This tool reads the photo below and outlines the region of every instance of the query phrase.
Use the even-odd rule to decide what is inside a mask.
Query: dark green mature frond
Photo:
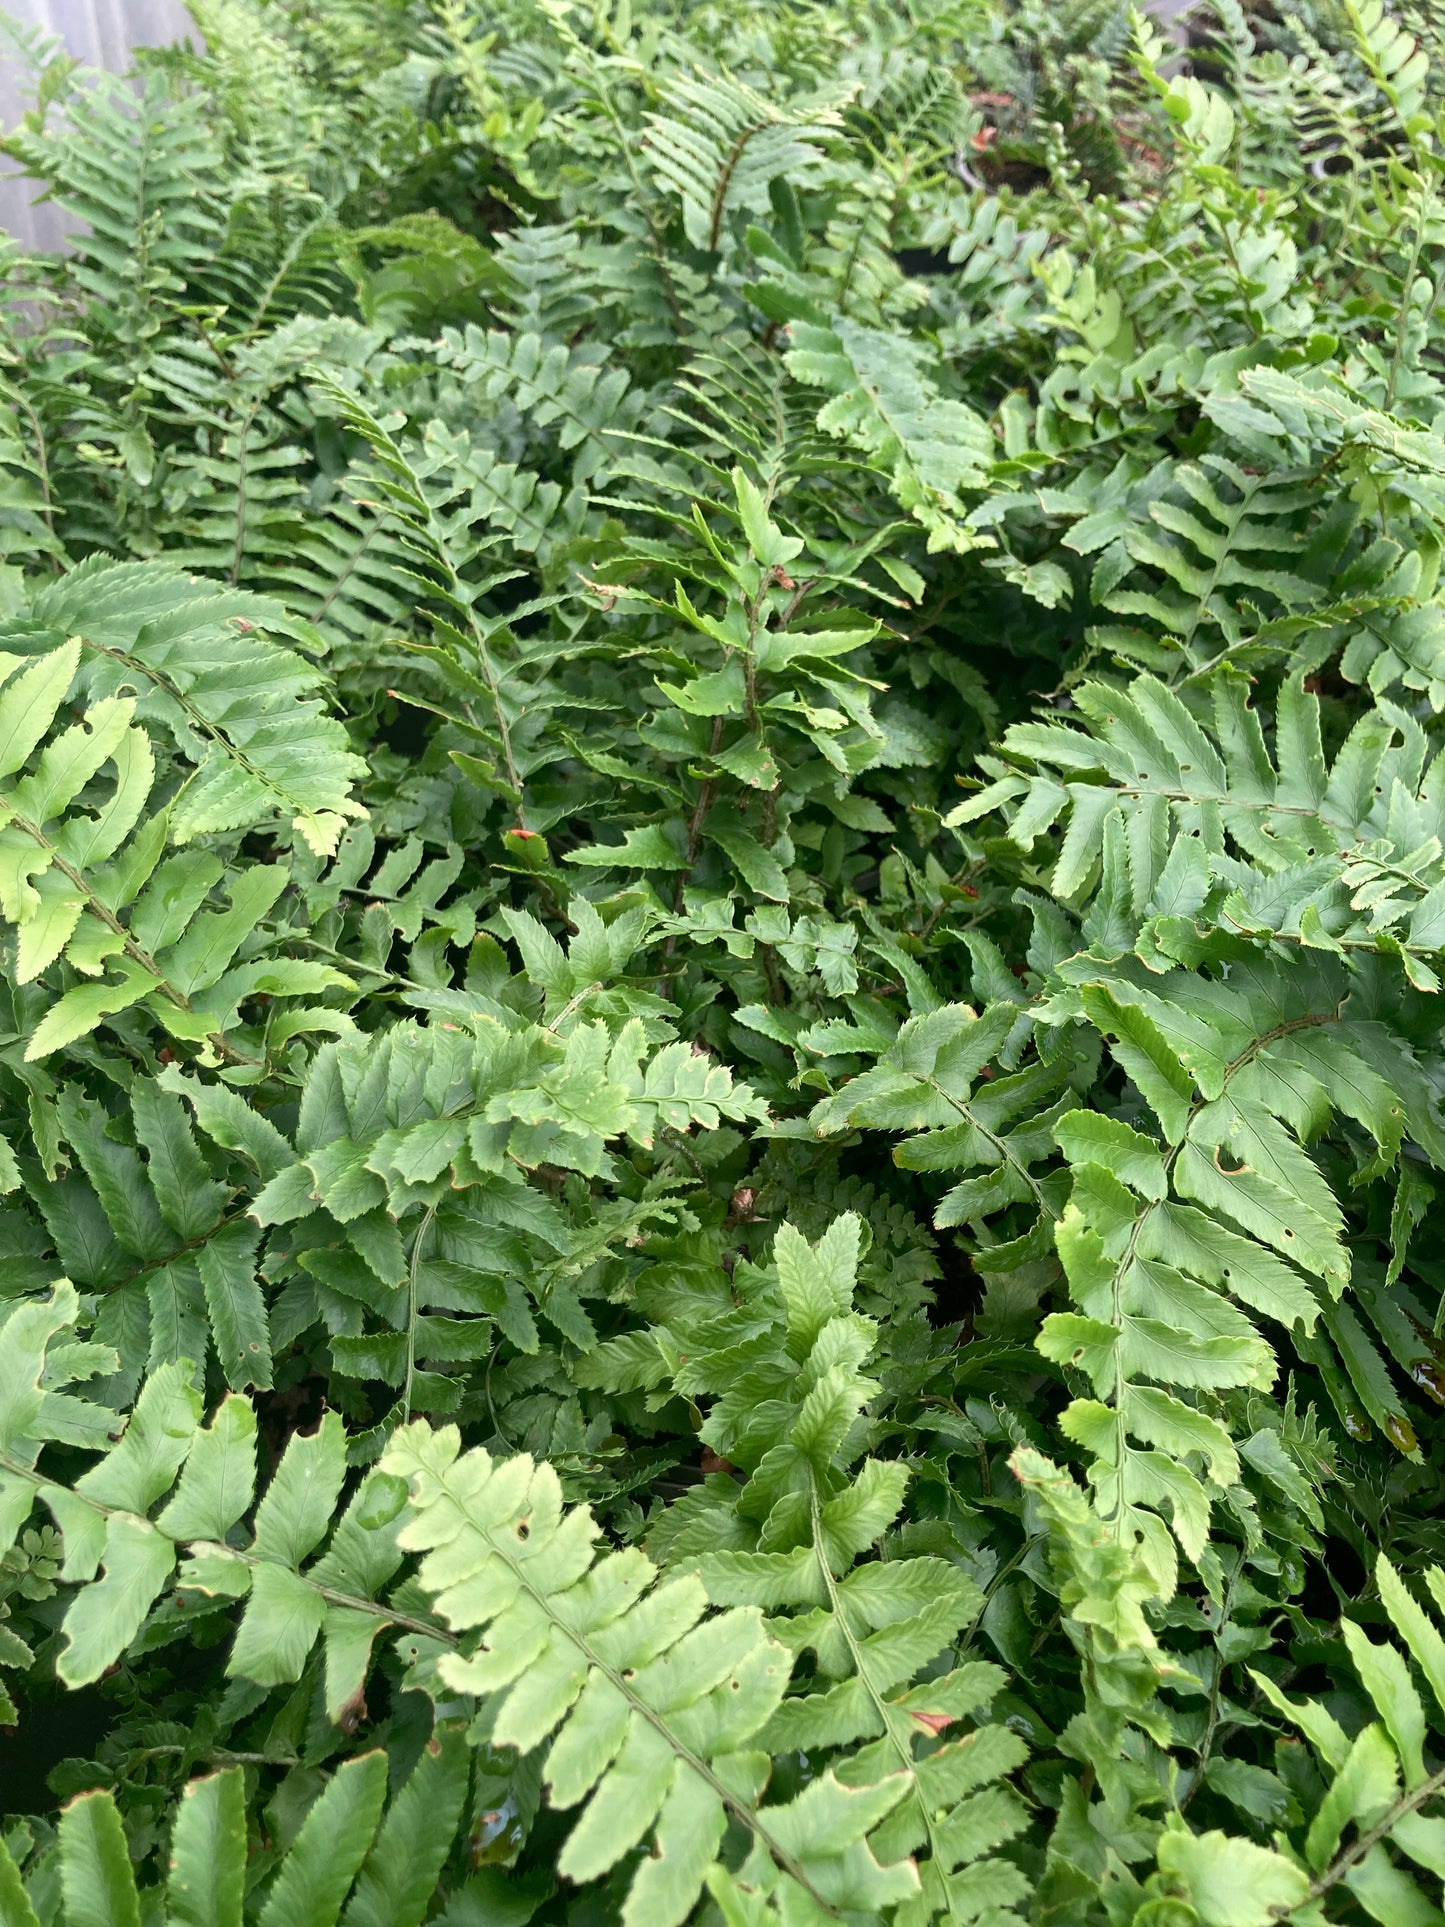
[[[9,1918],[24,1927],[38,1920],[34,1905],[53,1906],[58,1871],[61,1909],[51,1916],[67,1927],[101,1919],[117,1924],[139,1919],[141,1906],[164,1905],[171,1921],[241,1927],[244,1898],[262,1882],[263,1919],[304,1921],[308,1927],[333,1927],[336,1921],[418,1927],[461,1818],[466,1792],[467,1754],[459,1731],[444,1728],[409,1772],[384,1813],[389,1762],[378,1749],[340,1766],[283,1852],[251,1858],[247,1833],[244,1770],[235,1764],[190,1782],[170,1817],[171,1861],[165,1888],[137,1888],[120,1811],[108,1789],[81,1794],[61,1815],[53,1849],[22,1857],[23,1875],[5,1844],[0,1843],[0,1892]]]
[[[680,201],[686,238],[694,248],[714,253],[724,244],[737,217],[765,211],[771,182],[782,176],[796,187],[805,185],[817,162],[818,148],[807,136],[814,130],[822,136],[839,123],[836,108],[824,98],[781,105],[727,74],[689,75],[678,73],[661,94],[664,111],[650,116],[644,145],[648,162],[661,187]]]
[[[1147,672],[1126,690],[1103,684],[1080,684],[1072,698],[1086,729],[1059,722],[1018,724],[1000,744],[1009,759],[1035,766],[1027,776],[999,762],[994,782],[953,813],[962,824],[1002,804],[1014,840],[1027,851],[1060,820],[1066,826],[1049,886],[1061,903],[1086,909],[1081,934],[1096,946],[1131,949],[1155,968],[1194,960],[1203,920],[1277,950],[1298,945],[1343,956],[1366,951],[1400,956],[1412,984],[1433,991],[1440,981],[1429,961],[1445,946],[1442,781],[1428,737],[1409,711],[1385,703],[1361,716],[1329,765],[1322,750],[1319,702],[1297,675],[1282,687],[1270,747],[1241,677],[1215,680],[1210,705],[1192,708]]]
[[[54,198],[85,225],[68,273],[92,323],[133,366],[155,342],[158,317],[151,308],[172,305],[185,290],[192,262],[215,242],[221,191],[221,151],[206,121],[205,102],[201,96],[178,97],[157,81],[139,89],[128,83],[92,74],[83,85],[73,84],[61,103],[62,130],[27,126],[7,143],[14,158],[47,183]]]

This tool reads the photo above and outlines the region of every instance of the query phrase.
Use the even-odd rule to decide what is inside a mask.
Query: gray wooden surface
[[[196,32],[183,0],[0,0],[0,7],[25,29],[37,29],[59,40],[67,52],[88,65],[122,73],[129,66],[131,50],[139,46],[166,45]],[[0,162],[0,228],[32,247],[55,248],[64,237],[64,218],[57,208],[33,205],[36,184],[16,175],[9,162]],[[7,37],[0,37],[0,126],[11,127],[30,103],[33,81],[28,66]]]

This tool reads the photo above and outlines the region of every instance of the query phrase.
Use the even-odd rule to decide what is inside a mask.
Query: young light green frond
[[[319,1635],[328,1653],[328,1711],[338,1721],[363,1692],[373,1640],[396,1621],[379,1598],[402,1564],[394,1528],[401,1502],[387,1482],[363,1479],[348,1508],[336,1515],[346,1467],[345,1442],[334,1414],[312,1436],[294,1435],[255,1513],[254,1530],[237,1543],[236,1526],[252,1506],[256,1482],[256,1418],[249,1402],[232,1393],[204,1427],[187,1360],[167,1363],[147,1379],[128,1422],[68,1392],[45,1389],[59,1340],[72,1328],[79,1308],[72,1287],[63,1283],[47,1302],[21,1301],[0,1323],[8,1369],[0,1393],[0,1533],[13,1545],[37,1498],[50,1509],[65,1540],[64,1582],[77,1588],[65,1611],[58,1674],[68,1685],[87,1685],[113,1666],[133,1640],[158,1597],[173,1585],[204,1597],[246,1601],[229,1662],[233,1673],[264,1685],[298,1678]],[[36,1464],[47,1442],[103,1454],[74,1484],[52,1482]],[[370,1630],[364,1642],[353,1636],[359,1620]],[[105,1367],[101,1357],[89,1363],[89,1375]]]
[[[454,1428],[435,1434],[416,1424],[393,1438],[381,1470],[408,1480],[412,1516],[403,1533],[408,1548],[425,1554],[418,1578],[455,1632],[488,1629],[487,1643],[470,1656],[442,1661],[446,1684],[463,1693],[502,1693],[493,1727],[499,1740],[528,1750],[552,1740],[544,1774],[559,1807],[589,1801],[563,1851],[562,1868],[578,1881],[596,1880],[655,1828],[666,1867],[666,1841],[686,1808],[690,1868],[678,1868],[654,1904],[639,1908],[639,1919],[673,1923],[684,1918],[717,1851],[730,1809],[754,1826],[751,1800],[739,1794],[728,1760],[745,1748],[780,1700],[789,1671],[784,1650],[766,1638],[757,1612],[738,1611],[700,1627],[706,1598],[695,1579],[658,1588],[656,1571],[639,1552],[608,1555],[594,1565],[595,1526],[584,1508],[564,1513],[554,1473],[524,1457],[496,1463],[480,1450],[460,1456]]]
[[[664,1580],[640,1551],[595,1555],[596,1525],[585,1508],[564,1509],[555,1473],[525,1457],[496,1461],[479,1449],[460,1455],[454,1427],[434,1434],[418,1423],[395,1435],[380,1470],[407,1479],[412,1508],[401,1542],[424,1555],[417,1578],[453,1631],[485,1635],[439,1663],[443,1683],[461,1693],[494,1696],[496,1741],[527,1751],[550,1743],[542,1776],[555,1806],[585,1805],[560,1854],[560,1871],[579,1883],[602,1878],[636,1843],[651,1837],[655,1848],[633,1877],[623,1916],[641,1926],[675,1927],[689,1912],[713,1863],[730,1816],[748,1830],[768,1881],[800,1890],[803,1903],[841,1903],[852,1879],[881,1899],[917,1889],[911,1865],[881,1868],[863,1837],[907,1791],[896,1772],[867,1800],[827,1776],[790,1806],[758,1808],[760,1757],[748,1748],[778,1710],[791,1670],[785,1648],[767,1636],[756,1608],[738,1607],[707,1617],[707,1595],[695,1576]],[[878,1664],[913,1670],[908,1651]]]
[[[61,1885],[67,1919],[80,1927],[140,1927],[139,1901],[120,1816],[111,1794],[103,1790],[81,1796],[66,1809],[59,1828]]]
[[[102,558],[83,565],[35,596],[27,614],[25,637],[74,635],[83,646],[82,687],[97,696],[140,679],[139,717],[154,730],[166,729],[185,760],[200,765],[199,793],[181,814],[188,833],[251,825],[280,808],[324,846],[335,819],[357,813],[348,792],[359,762],[346,748],[344,731],[313,692],[325,686],[324,674],[294,649],[270,638],[308,641],[307,627],[273,601],[205,582],[165,563],[117,564]]]
[[[345,815],[357,813],[347,788],[357,761],[343,748],[344,732],[308,694],[322,679],[312,664],[253,633],[261,622],[296,626],[270,606],[243,595],[198,594],[195,580],[151,564],[82,567],[35,598],[23,633],[28,647],[54,639],[29,665],[7,654],[0,712],[0,913],[16,933],[16,983],[45,979],[62,990],[33,1021],[27,1047],[31,1061],[51,1056],[139,1003],[174,1036],[235,1056],[225,1035],[236,1027],[240,1002],[253,996],[310,994],[351,981],[329,966],[303,960],[263,961],[255,934],[289,882],[285,863],[228,868],[210,848],[163,853],[201,833],[247,829],[282,811],[300,834],[321,849],[333,844]],[[73,699],[87,704],[66,727],[61,708]]]

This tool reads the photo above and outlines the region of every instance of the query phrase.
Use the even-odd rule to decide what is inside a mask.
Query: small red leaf
[[[956,1716],[943,1713],[934,1713],[915,1710],[910,1712],[910,1717],[922,1728],[937,1738],[954,1722]]]

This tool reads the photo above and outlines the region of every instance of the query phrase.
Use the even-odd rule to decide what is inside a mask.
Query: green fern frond
[[[965,551],[989,543],[966,529],[967,491],[982,489],[994,451],[989,428],[967,404],[942,397],[928,371],[928,355],[916,346],[903,346],[895,336],[841,320],[831,327],[809,320],[793,323],[788,364],[796,379],[833,395],[817,416],[819,427],[858,446],[885,477],[902,507],[928,531],[929,548]]]
[[[162,858],[167,840],[184,841],[209,828],[251,824],[282,799],[296,813],[297,827],[323,843],[353,809],[345,787],[352,759],[333,745],[340,728],[322,718],[319,703],[295,705],[301,715],[270,722],[286,686],[237,701],[236,661],[253,652],[293,671],[292,684],[308,689],[320,678],[297,656],[213,623],[212,663],[197,662],[193,639],[182,668],[175,659],[196,609],[232,611],[220,597],[180,602],[180,621],[156,620],[128,650],[118,640],[127,614],[112,604],[112,627],[86,616],[99,662],[86,663],[80,638],[41,655],[18,675],[23,657],[10,655],[0,705],[0,764],[11,779],[0,800],[5,868],[0,910],[17,932],[16,982],[33,982],[63,958],[86,982],[67,990],[36,1023],[27,1047],[30,1060],[43,1058],[142,1001],[175,1036],[217,1045],[246,996],[316,990],[350,981],[327,966],[235,960],[244,946],[255,955],[254,932],[287,886],[285,865],[255,866],[229,878],[220,859],[199,848]],[[154,815],[143,815],[156,777],[156,756],[137,710],[173,724],[200,767],[189,791]],[[71,687],[116,688],[132,669],[152,684],[150,699],[100,693],[73,726],[50,736]],[[214,887],[227,881],[227,908],[204,911]],[[70,613],[40,601],[39,619]],[[115,570],[85,572],[102,586]],[[258,606],[241,597],[235,611]]]
[[[1377,1642],[1358,1624],[1345,1618],[1340,1627],[1353,1669],[1367,1696],[1369,1718],[1352,1737],[1317,1700],[1293,1701],[1268,1674],[1250,1669],[1264,1701],[1302,1733],[1316,1761],[1320,1792],[1298,1831],[1269,1850],[1253,1845],[1241,1856],[1241,1843],[1214,1832],[1197,1837],[1182,1829],[1166,1831],[1158,1846],[1159,1872],[1148,1882],[1148,1891],[1193,1900],[1222,1882],[1254,1909],[1277,1913],[1326,1904],[1339,1888],[1376,1920],[1424,1919],[1439,1908],[1441,1815],[1435,1809],[1445,1789],[1445,1770],[1429,1768],[1424,1751],[1430,1726],[1438,1729],[1445,1706],[1445,1644],[1434,1621],[1382,1553],[1374,1571],[1378,1601],[1399,1644]],[[1445,1576],[1433,1566],[1423,1575],[1437,1608],[1445,1606]],[[1428,1701],[1420,1693],[1411,1662],[1430,1690]]]
[[[126,564],[95,557],[34,596],[23,622],[0,628],[0,641],[31,655],[73,637],[80,689],[96,700],[119,700],[112,692],[138,679],[136,713],[144,724],[169,733],[179,754],[196,772],[169,810],[170,832],[175,840],[250,827],[279,812],[316,851],[332,850],[346,819],[360,813],[349,792],[362,763],[347,746],[344,728],[323,706],[324,675],[312,662],[272,637],[308,644],[311,632],[278,604],[187,575],[165,562]]]
[[[398,1488],[375,1475],[363,1481],[346,1509],[333,1519],[346,1471],[346,1441],[338,1416],[329,1414],[315,1434],[293,1438],[258,1506],[248,1545],[231,1544],[233,1530],[255,1501],[257,1421],[249,1400],[231,1393],[202,1428],[200,1396],[189,1381],[188,1361],[168,1361],[149,1377],[128,1421],[59,1387],[93,1377],[115,1362],[106,1346],[64,1343],[79,1311],[75,1290],[63,1280],[46,1301],[30,1300],[9,1310],[4,1321],[8,1368],[0,1430],[0,1537],[12,1544],[38,1498],[50,1508],[65,1539],[61,1583],[77,1588],[66,1604],[58,1675],[73,1687],[98,1679],[125,1652],[163,1591],[245,1602],[228,1664],[230,1673],[264,1686],[297,1679],[319,1637],[326,1652],[326,1707],[333,1722],[355,1721],[376,1639],[392,1624],[431,1638],[426,1620],[378,1600],[403,1563],[394,1527],[402,1506]],[[56,1442],[103,1455],[71,1485],[53,1482],[38,1463],[47,1446]]]
[[[805,181],[818,159],[818,146],[807,138],[811,129],[823,135],[841,123],[837,108],[824,98],[782,107],[729,75],[688,76],[679,74],[663,89],[664,112],[650,115],[644,145],[652,169],[664,189],[680,199],[685,233],[692,247],[714,253],[720,248],[737,216],[764,211],[771,182],[783,176],[795,186]]]
[[[64,1808],[53,1852],[32,1854],[20,1870],[4,1843],[0,1843],[0,1902],[18,1927],[30,1927],[53,1885],[58,1862],[61,1927],[102,1919],[114,1927],[140,1920],[142,1907],[165,1905],[165,1918],[181,1927],[242,1927],[243,1903],[259,1874],[262,1880],[261,1919],[304,1923],[304,1927],[382,1927],[420,1927],[433,1884],[457,1830],[466,1791],[467,1753],[455,1727],[440,1729],[383,1812],[389,1767],[382,1751],[368,1752],[338,1766],[295,1835],[269,1868],[249,1856],[244,1771],[238,1764],[189,1782],[171,1820],[171,1862],[165,1889],[137,1888],[119,1807],[106,1789],[84,1794]]]
[[[72,84],[63,103],[64,132],[29,126],[9,138],[6,149],[28,171],[46,181],[55,199],[84,224],[84,236],[65,272],[88,306],[94,324],[130,365],[142,362],[157,333],[155,304],[174,304],[185,289],[193,260],[208,253],[218,234],[221,154],[199,97],[176,97],[158,82],[140,90],[112,77],[91,74],[83,88]]]
[[[571,456],[573,483],[604,480],[617,446],[612,437],[635,428],[640,415],[640,402],[631,392],[627,371],[560,343],[547,346],[539,336],[481,331],[474,327],[463,333],[445,330],[437,359],[452,372],[468,394],[493,404],[506,397],[540,430],[554,432],[560,451]]]
[[[852,1308],[864,1226],[849,1213],[811,1245],[786,1223],[774,1241],[772,1266],[742,1283],[742,1305],[656,1334],[679,1392],[712,1400],[702,1437],[717,1455],[746,1474],[745,1483],[698,1495],[679,1531],[663,1523],[671,1571],[696,1563],[709,1598],[720,1607],[758,1603],[774,1612],[768,1628],[793,1654],[813,1653],[816,1670],[779,1704],[759,1738],[774,1754],[852,1747],[837,1770],[845,1785],[862,1788],[906,1776],[907,1794],[870,1838],[884,1862],[921,1851],[921,1895],[904,1906],[903,1918],[989,1906],[1004,1921],[1025,1891],[1015,1869],[990,1853],[1023,1826],[1023,1809],[1003,1779],[1028,1757],[1025,1743],[1002,1727],[984,1724],[945,1741],[949,1727],[981,1717],[1005,1678],[988,1662],[948,1665],[948,1644],[977,1614],[982,1600],[971,1580],[938,1558],[856,1563],[888,1534],[902,1505],[908,1468],[874,1458],[853,1469],[866,1433],[865,1408],[881,1388],[864,1370],[878,1341],[877,1328]]]
[[[1436,989],[1437,903],[1445,902],[1436,852],[1442,840],[1433,760],[1421,728],[1405,711],[1384,703],[1361,717],[1330,766],[1322,753],[1319,702],[1298,676],[1283,686],[1275,719],[1273,759],[1241,680],[1226,676],[1212,683],[1210,710],[1189,704],[1145,673],[1125,691],[1098,682],[1081,685],[1073,697],[1086,728],[1056,722],[1019,724],[1005,734],[1002,747],[1015,766],[952,814],[960,825],[1002,803],[1015,841],[1027,850],[1061,817],[1067,823],[1050,884],[1062,902],[1088,907],[1085,937],[1110,949],[1132,948],[1149,965],[1186,960],[1192,919],[1216,905],[1224,928],[1281,954],[1302,947],[1347,958],[1372,951],[1399,956],[1413,985]],[[1025,777],[1016,758],[1036,767]]]
[[[496,1696],[495,1738],[528,1751],[551,1740],[543,1775],[554,1805],[586,1804],[561,1853],[558,1869],[579,1883],[602,1878],[637,1842],[650,1837],[654,1847],[631,1878],[623,1916],[649,1927],[673,1927],[686,1917],[713,1867],[729,1817],[742,1823],[754,1845],[741,1877],[789,1904],[835,1907],[903,1901],[919,1887],[911,1861],[881,1866],[866,1838],[908,1791],[902,1774],[847,1785],[828,1771],[790,1803],[760,1806],[766,1759],[750,1745],[777,1710],[790,1672],[786,1649],[767,1636],[755,1605],[707,1616],[707,1593],[695,1576],[665,1580],[637,1549],[595,1557],[595,1526],[584,1507],[564,1512],[555,1472],[524,1457],[496,1464],[481,1450],[459,1455],[457,1433],[413,1427],[394,1438],[381,1469],[408,1479],[412,1516],[402,1535],[408,1548],[424,1553],[418,1579],[454,1629],[483,1635],[471,1650],[440,1662],[441,1678],[455,1691]]]

